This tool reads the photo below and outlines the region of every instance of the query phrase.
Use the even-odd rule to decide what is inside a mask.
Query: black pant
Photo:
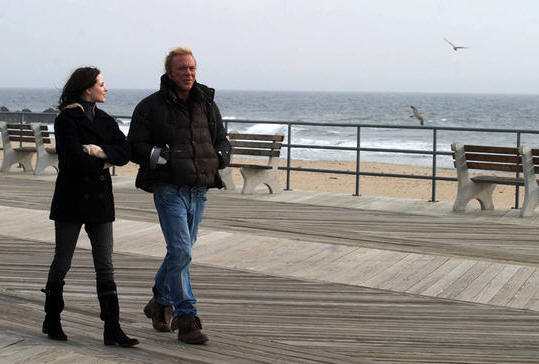
[[[56,241],[55,250],[55,255],[49,270],[48,279],[49,282],[58,282],[63,281],[71,266],[72,259],[81,228],[84,223],[72,222],[55,221],[55,237]],[[93,224],[85,224],[85,229],[90,239],[92,247],[92,252],[97,282],[108,281],[114,281],[113,272],[112,255],[113,245],[112,222],[107,223]]]

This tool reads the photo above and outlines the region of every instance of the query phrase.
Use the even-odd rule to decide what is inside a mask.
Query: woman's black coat
[[[56,148],[59,160],[59,171],[53,196],[50,216],[51,220],[87,223],[102,223],[114,221],[115,216],[111,177],[108,168],[104,168],[106,162],[119,166],[124,165],[129,161],[130,149],[125,137],[114,119],[102,110],[95,108],[95,116],[93,122],[86,116],[81,105],[73,104],[64,109],[56,118],[54,126],[56,142]],[[108,157],[107,161],[84,153],[82,144],[94,144],[100,146]]]

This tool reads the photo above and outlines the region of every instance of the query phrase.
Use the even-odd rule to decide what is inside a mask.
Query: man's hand
[[[106,159],[108,158],[104,151],[103,152],[102,148],[97,145],[93,144],[89,144],[85,145],[82,145],[82,147],[83,151],[91,156],[93,156],[102,159]]]

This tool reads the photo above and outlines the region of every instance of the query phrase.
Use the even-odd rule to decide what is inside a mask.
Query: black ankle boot
[[[119,304],[116,290],[116,286],[114,282],[106,281],[108,282],[98,282],[97,287],[98,297],[101,310],[100,318],[104,321],[104,345],[118,345],[122,347],[132,347],[140,342],[136,339],[129,338],[122,330],[119,323]]]
[[[118,345],[122,347],[131,347],[140,343],[138,340],[133,338],[129,338],[122,330],[118,321],[105,321],[104,328],[104,345]]]
[[[64,281],[61,282],[47,282],[46,287],[47,288],[40,290],[46,294],[46,298],[44,308],[46,315],[42,327],[42,332],[48,335],[50,339],[62,341],[66,341],[67,337],[63,331],[61,324],[60,315],[64,308],[63,291]]]

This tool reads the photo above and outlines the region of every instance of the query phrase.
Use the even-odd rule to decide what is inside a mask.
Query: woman
[[[128,347],[138,344],[138,340],[127,337],[119,326],[119,305],[113,273],[112,256],[112,222],[114,218],[114,205],[109,167],[113,165],[125,165],[129,159],[129,148],[124,135],[113,118],[95,106],[97,102],[104,103],[107,89],[100,71],[92,67],[84,67],[75,70],[65,85],[59,101],[60,112],[55,121],[56,148],[59,160],[59,170],[52,202],[50,218],[55,221],[55,255],[50,267],[46,288],[42,291],[46,293],[45,310],[46,315],[43,324],[43,333],[47,333],[49,338],[56,340],[68,340],[61,327],[60,314],[64,307],[63,294],[64,279],[71,265],[72,258],[80,230],[83,224],[91,242],[96,278],[97,292],[101,310],[101,318],[104,322],[104,345],[118,345]]]

